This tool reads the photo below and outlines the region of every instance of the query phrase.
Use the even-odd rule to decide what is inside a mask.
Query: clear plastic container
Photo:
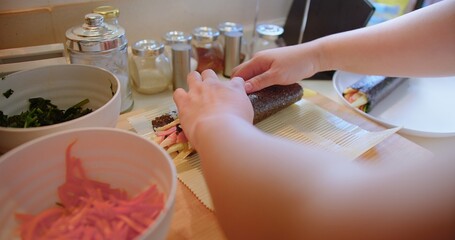
[[[211,69],[218,74],[222,74],[224,67],[224,57],[223,50],[222,46],[218,40],[220,34],[218,30],[208,27],[198,27],[193,30],[192,35],[193,36],[192,43],[193,46],[196,51],[198,62],[197,71],[201,72],[207,69]]]
[[[181,31],[168,31],[163,37],[163,38],[165,45],[165,54],[169,59],[171,63],[172,61],[172,46],[176,44],[187,44],[191,45],[192,37],[191,35]],[[197,68],[198,61],[197,60],[196,50],[193,47],[190,52],[190,67],[191,71],[195,71]]]
[[[132,109],[134,103],[129,78],[127,40],[125,36],[125,31],[122,27],[104,23],[104,18],[101,14],[90,13],[85,16],[85,22],[82,26],[78,26],[71,28],[66,31],[66,49],[70,63],[77,64],[83,64],[97,66],[105,69],[113,73],[120,80],[121,88],[121,112],[123,113]]]
[[[171,65],[169,60],[164,53],[164,44],[160,42],[152,40],[142,40],[135,43],[132,47],[133,58],[131,73],[133,86],[139,93],[150,94],[161,92],[169,89],[172,79]]]
[[[253,44],[252,54],[254,54],[260,51],[280,47],[280,44],[278,42],[279,37],[283,34],[284,30],[281,26],[276,25],[272,24],[261,24],[256,27],[256,38]]]

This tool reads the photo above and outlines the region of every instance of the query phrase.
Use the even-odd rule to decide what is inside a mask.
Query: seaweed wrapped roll
[[[395,77],[390,77],[369,75],[364,77],[353,84],[344,90],[343,96],[352,106],[361,110],[365,112],[369,112],[373,107],[388,95],[402,83],[407,78]]]

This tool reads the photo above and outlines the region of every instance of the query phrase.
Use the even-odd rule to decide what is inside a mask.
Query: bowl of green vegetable
[[[83,127],[115,127],[117,121],[120,114],[120,84],[115,75],[103,69],[94,66],[73,64],[63,64],[40,67],[17,72],[3,77],[0,81],[0,153],[4,153],[26,142],[41,136],[64,130]]]

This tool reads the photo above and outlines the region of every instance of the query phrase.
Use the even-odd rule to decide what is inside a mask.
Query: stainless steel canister
[[[129,78],[128,65],[127,40],[125,36],[125,31],[122,27],[104,23],[104,18],[101,14],[90,13],[85,16],[85,21],[83,25],[71,28],[66,31],[66,42],[65,46],[71,63],[78,64],[94,65],[105,69],[111,72],[119,79],[121,86],[121,99],[122,103],[121,110],[122,113],[130,110],[133,105],[133,101]]]
[[[165,43],[165,52],[166,56],[170,59],[170,62],[172,62],[172,46],[175,44],[191,44],[192,39],[192,35],[186,33],[181,31],[168,31],[163,37],[163,39]],[[197,67],[197,61],[196,50],[192,49],[190,55],[191,53],[191,63],[190,63],[192,72],[193,71],[195,71]]]
[[[237,67],[241,62],[241,44],[243,33],[241,32],[226,32],[225,34],[224,63],[225,61],[223,75],[228,78],[231,77],[233,68]]]
[[[179,43],[172,46],[172,55],[173,77],[172,79],[173,83],[173,89],[182,88],[188,91],[187,76],[190,72],[191,52],[192,47],[188,44]]]
[[[218,25],[217,29],[218,29],[220,33],[220,37],[219,40],[221,43],[224,49],[226,49],[226,34],[230,32],[239,32],[244,33],[243,25],[238,23],[232,22],[223,22]],[[246,37],[242,37],[241,44],[241,49],[240,62],[242,62],[249,59],[249,52],[250,54],[249,48],[249,44]]]

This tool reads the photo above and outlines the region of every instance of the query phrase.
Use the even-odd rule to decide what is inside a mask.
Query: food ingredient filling
[[[58,187],[58,194],[60,201],[54,206],[36,215],[16,213],[16,218],[20,221],[19,231],[21,238],[26,240],[33,239],[133,239],[138,236],[154,222],[164,208],[164,194],[158,191],[156,185],[152,185],[145,191],[130,199],[124,190],[111,188],[109,184],[89,179],[84,170],[80,159],[71,155],[71,149],[75,141],[66,148],[66,181]]]

